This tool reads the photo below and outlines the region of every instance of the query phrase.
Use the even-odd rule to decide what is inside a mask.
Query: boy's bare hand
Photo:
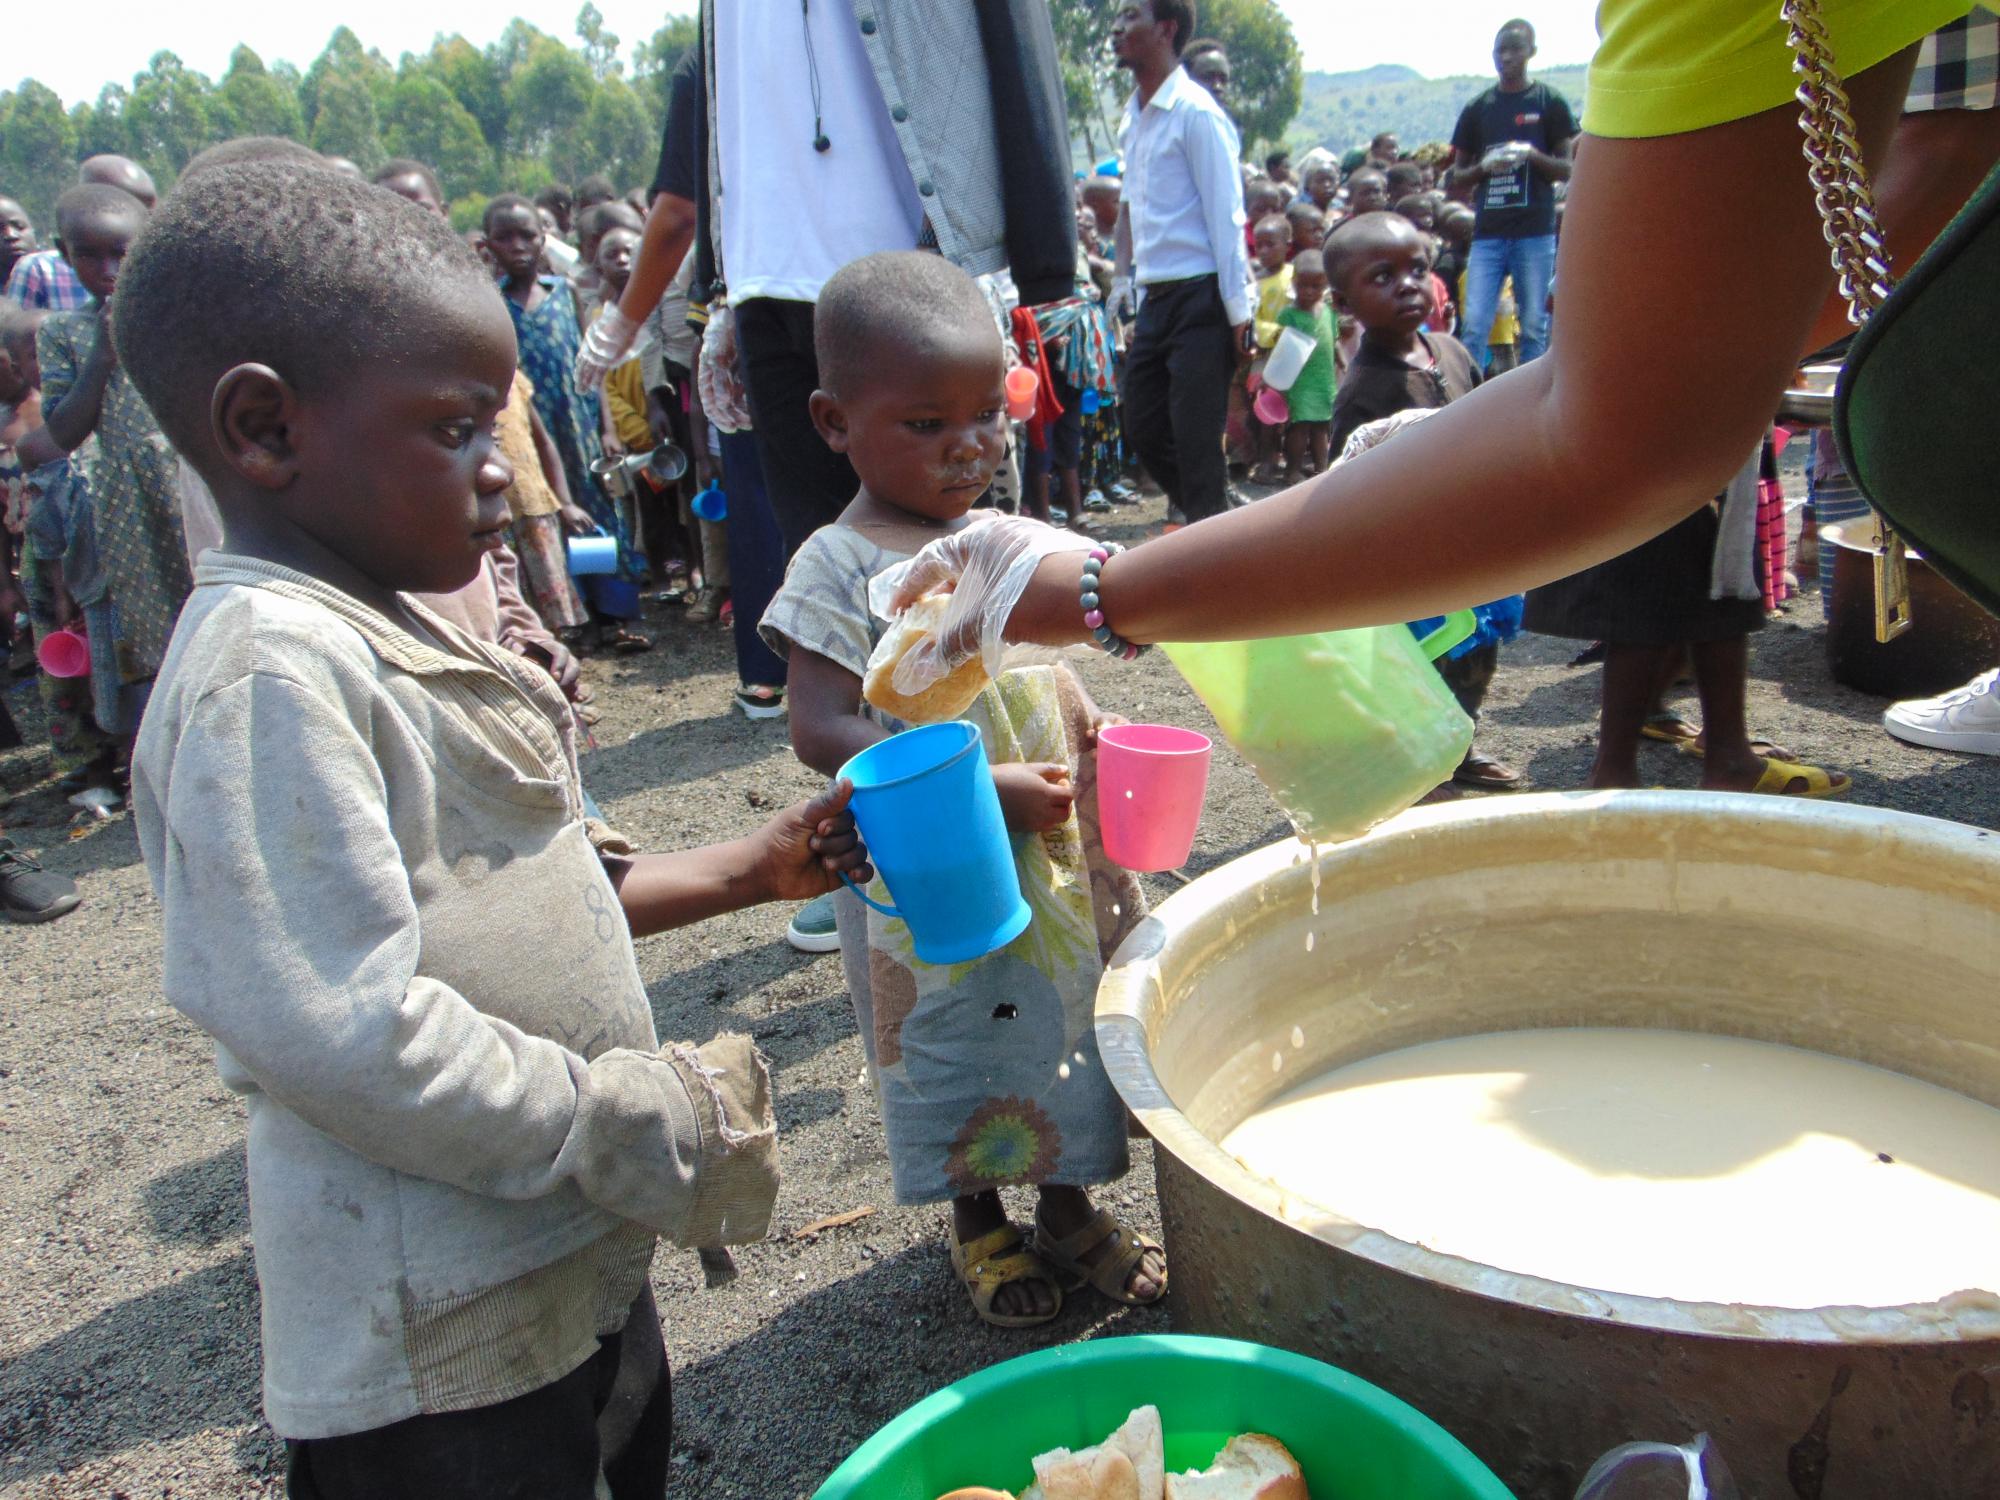
[[[1095,708],[1085,729],[1083,749],[1090,750],[1097,748],[1099,734],[1104,728],[1123,726],[1131,723],[1130,719],[1120,714],[1106,712]]]
[[[851,782],[841,780],[817,797],[784,811],[751,837],[757,848],[757,871],[770,900],[806,900],[838,887],[843,873],[864,886],[874,877],[848,805],[853,790]]]
[[[1074,803],[1074,792],[1066,765],[1051,763],[1005,763],[992,768],[1006,825],[1015,832],[1040,833],[1062,826],[1069,818]]]

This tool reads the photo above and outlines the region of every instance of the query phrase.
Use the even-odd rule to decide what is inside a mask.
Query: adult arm
[[[1570,180],[1573,173],[1574,135],[1563,137],[1552,142],[1549,150],[1531,149],[1528,159],[1531,169],[1550,182]]]
[[[1204,223],[1217,267],[1219,287],[1228,321],[1238,332],[1240,345],[1253,316],[1254,293],[1245,238],[1241,175],[1237,164],[1241,147],[1235,127],[1219,112],[1189,110],[1186,152],[1202,203]]]
[[[1469,104],[1462,109],[1454,130],[1451,146],[1453,156],[1447,175],[1448,185],[1462,194],[1487,177],[1489,173],[1483,161],[1485,146],[1477,115]]]
[[[639,252],[617,307],[635,325],[652,314],[677,273],[692,244],[696,226],[696,206],[692,200],[664,190],[654,200],[648,214]]]
[[[1103,568],[1104,610],[1115,631],[1137,641],[1243,638],[1416,619],[1541,584],[1617,554],[1666,529],[1718,492],[1765,428],[1828,299],[1832,277],[1799,150],[1795,110],[1788,106],[1691,134],[1637,140],[1587,139],[1579,149],[1560,260],[1565,332],[1544,357],[1485,385],[1396,441],[1293,490],[1125,552]],[[1045,557],[1007,626],[1010,638],[1058,644],[1080,639],[1077,555]],[[1913,49],[1853,80],[1850,91],[1865,151],[1878,161],[1898,116]]]

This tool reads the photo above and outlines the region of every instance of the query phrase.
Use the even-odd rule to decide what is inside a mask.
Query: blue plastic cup
[[[1085,416],[1095,415],[1101,409],[1102,401],[1100,393],[1094,388],[1086,388],[1080,393],[1079,404],[1081,414]]]
[[[853,783],[852,811],[875,868],[888,887],[894,906],[875,902],[848,880],[867,905],[908,924],[917,958],[935,965],[976,960],[1012,942],[1029,924],[1032,914],[1020,891],[1015,859],[980,734],[971,723],[955,721],[918,727],[883,740],[852,758],[837,774]]]
[[[720,522],[726,520],[728,512],[726,494],[717,482],[712,481],[693,496],[689,503],[691,511],[698,519],[709,522]]]
[[[571,536],[567,538],[568,565],[571,575],[580,577],[616,573],[618,565],[618,550],[616,537],[601,535]]]

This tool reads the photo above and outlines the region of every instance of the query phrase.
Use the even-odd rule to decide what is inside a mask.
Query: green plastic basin
[[[1510,1491],[1453,1436],[1404,1402],[1353,1375],[1303,1356],[1246,1342],[1178,1334],[1105,1339],[1047,1349],[990,1367],[941,1390],[897,1416],[860,1447],[816,1492],[817,1500],[930,1500],[960,1486],[989,1485],[1018,1493],[1033,1481],[1031,1458],[1058,1446],[1079,1448],[1099,1443],[1139,1405],[1155,1404],[1161,1412],[1170,1471],[1206,1466],[1230,1437],[1251,1430],[1282,1440],[1300,1462],[1314,1500],[1511,1500]]]

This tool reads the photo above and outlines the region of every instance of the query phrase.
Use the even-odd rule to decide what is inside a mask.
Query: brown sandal
[[[1009,1223],[961,1245],[954,1226],[947,1226],[952,1270],[966,1290],[977,1315],[990,1326],[1011,1329],[1037,1327],[1053,1321],[1062,1311],[1064,1287],[1041,1257],[1025,1248],[1020,1230]],[[1030,1281],[1043,1281],[1055,1294],[1055,1306],[1046,1314],[1003,1315],[993,1311],[993,1300],[1002,1287]]]
[[[1167,1286],[1163,1247],[1150,1238],[1121,1226],[1108,1212],[1098,1208],[1091,1219],[1074,1232],[1057,1240],[1037,1218],[1033,1251],[1057,1270],[1066,1291],[1087,1285],[1112,1300],[1128,1306],[1150,1306],[1165,1297]],[[1161,1253],[1163,1265],[1157,1292],[1150,1298],[1137,1297],[1126,1290],[1133,1272],[1149,1251]],[[1090,1265],[1086,1259],[1109,1241],[1111,1248]]]

